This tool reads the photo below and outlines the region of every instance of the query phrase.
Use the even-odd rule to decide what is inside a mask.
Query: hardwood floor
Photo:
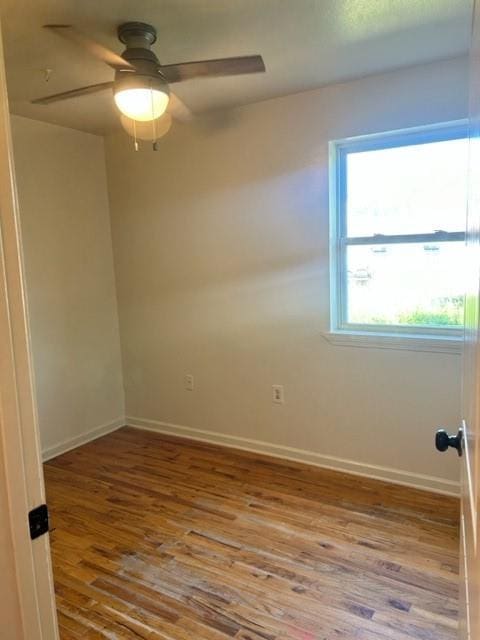
[[[53,530],[51,538],[61,640],[83,639],[234,640],[451,640],[457,637],[458,525],[458,500],[240,451],[195,443],[125,428],[59,457],[44,465]]]

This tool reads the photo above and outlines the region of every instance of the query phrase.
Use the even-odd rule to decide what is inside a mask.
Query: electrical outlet
[[[191,374],[187,374],[185,377],[185,389],[189,391],[193,391],[194,389],[194,376]]]
[[[284,389],[283,385],[272,385],[272,402],[280,404],[284,404],[285,400],[284,395]]]

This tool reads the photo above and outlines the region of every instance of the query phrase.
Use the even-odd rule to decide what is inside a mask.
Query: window
[[[467,126],[464,122],[331,142],[331,250],[332,332],[357,333],[411,337],[459,338],[463,332],[463,307],[464,285],[463,270],[466,216],[468,145]]]

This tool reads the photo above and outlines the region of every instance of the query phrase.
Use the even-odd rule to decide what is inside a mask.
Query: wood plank
[[[141,638],[147,640],[315,640],[322,638],[345,640],[453,640],[457,635],[458,611],[458,565],[459,505],[456,499],[277,459],[128,428],[124,428],[46,463],[46,485],[52,520],[52,555],[62,640],[82,638]]]

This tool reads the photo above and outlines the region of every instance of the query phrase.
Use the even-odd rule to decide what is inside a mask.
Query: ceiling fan
[[[254,55],[162,65],[151,48],[157,38],[156,29],[151,25],[140,22],[128,22],[118,26],[118,38],[126,47],[121,56],[76,30],[72,25],[60,24],[46,24],[45,28],[55,32],[82,46],[91,54],[115,70],[115,75],[113,81],[99,83],[35,99],[31,103],[44,105],[113,88],[115,103],[122,114],[133,121],[133,125],[142,126],[141,123],[154,122],[167,112],[181,122],[191,119],[191,111],[169,90],[169,84],[175,83],[199,77],[225,76],[265,72],[265,66],[261,55]]]

